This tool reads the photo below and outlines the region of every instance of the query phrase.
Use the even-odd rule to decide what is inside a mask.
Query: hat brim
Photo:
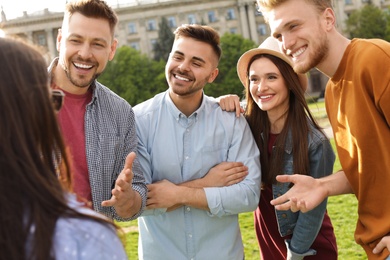
[[[272,50],[268,49],[256,48],[257,49],[252,49],[244,53],[240,58],[237,63],[237,72],[240,80],[244,87],[246,87],[247,81],[247,74],[249,63],[254,56],[261,54],[269,54],[277,57],[284,61],[292,67],[293,67],[293,65],[292,61],[288,59],[285,55],[277,51]],[[308,83],[307,75],[303,74],[297,73],[301,85],[304,91],[306,91]]]

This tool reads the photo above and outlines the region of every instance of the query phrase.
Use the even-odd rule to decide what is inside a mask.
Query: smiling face
[[[292,1],[287,1],[273,9],[267,14],[272,35],[278,40],[282,51],[293,60],[294,70],[298,73],[306,73],[312,68],[317,67],[326,59],[329,49],[329,43],[326,30],[327,22],[327,16],[330,10],[329,8],[322,13],[320,13],[313,4],[309,4],[306,0],[296,0]]]
[[[269,59],[265,57],[260,57],[252,62],[249,68],[248,76],[249,80],[249,86],[251,95],[254,101],[262,111],[267,111],[269,118],[279,118],[287,112],[289,105],[289,92],[284,79],[276,65]]]
[[[165,69],[166,78],[170,89],[171,97],[175,102],[175,99],[180,97],[183,98],[195,96],[201,98],[203,89],[206,84],[213,82],[218,74],[218,70],[216,67],[218,63],[218,59],[212,48],[209,44],[186,37],[177,38],[174,43],[167,63]]]
[[[68,19],[68,24],[64,24],[57,38],[57,46],[59,53],[59,66],[57,66],[55,73],[63,74],[67,77],[55,77],[61,81],[55,83],[68,92],[75,93],[85,92],[91,84],[103,71],[108,61],[114,57],[117,42],[112,37],[108,21],[104,19],[89,18],[79,13],[75,13]]]

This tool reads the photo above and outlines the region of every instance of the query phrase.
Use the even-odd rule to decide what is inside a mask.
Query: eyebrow
[[[72,33],[73,34],[69,34],[68,38],[75,37],[73,38],[82,39],[86,38],[78,34]],[[104,43],[108,44],[108,41],[106,39],[102,38],[93,38],[92,41],[104,42]]]
[[[199,57],[195,56],[193,56],[192,59],[195,60],[196,60],[200,62],[205,64],[206,62],[205,60]],[[183,52],[179,51],[175,51],[175,54],[178,54],[182,56],[185,56]]]
[[[277,31],[273,32],[272,35],[275,39],[277,35],[282,33],[280,33],[280,31],[284,31],[284,29],[289,27],[290,25],[294,23],[298,23],[298,20],[294,20],[290,21],[283,25],[282,28]]]

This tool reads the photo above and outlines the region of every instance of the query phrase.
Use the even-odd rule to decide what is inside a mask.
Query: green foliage
[[[136,50],[127,46],[121,46],[117,51],[113,60],[107,64],[107,66],[104,72],[99,78],[99,82],[100,82],[128,101],[130,104],[134,106],[139,103],[154,96],[154,95],[167,89],[167,85],[164,73],[165,62],[161,61],[158,62],[150,59]]]
[[[346,21],[347,32],[351,38],[375,38],[386,39],[386,29],[389,26],[390,20],[387,19],[388,15],[381,9],[369,3],[369,4],[364,5],[364,7],[358,10],[352,12],[348,19]]]
[[[159,25],[158,39],[154,47],[154,60],[158,61],[162,60],[165,61],[167,60],[173,44],[174,40],[174,35],[171,30],[170,26],[169,28],[168,20],[164,17],[163,16]]]
[[[385,36],[385,40],[390,42],[390,5],[387,10],[383,13],[385,13],[386,20],[387,22]]]
[[[219,69],[219,74],[215,81],[205,87],[205,93],[210,96],[217,97],[227,94],[236,94],[241,97],[243,97],[244,88],[239,79],[237,75],[236,66],[238,60],[243,53],[248,50],[257,47],[253,41],[243,38],[241,35],[226,33],[221,38],[222,57],[218,67]]]

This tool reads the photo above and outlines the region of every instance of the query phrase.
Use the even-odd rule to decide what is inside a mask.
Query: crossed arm
[[[186,204],[204,210],[209,210],[205,192],[203,188],[208,187],[220,187],[229,186],[241,182],[248,174],[248,168],[239,162],[222,162],[209,170],[209,172],[202,178],[182,183],[177,185],[167,180],[164,180],[148,185],[147,209],[166,208],[168,212]]]

